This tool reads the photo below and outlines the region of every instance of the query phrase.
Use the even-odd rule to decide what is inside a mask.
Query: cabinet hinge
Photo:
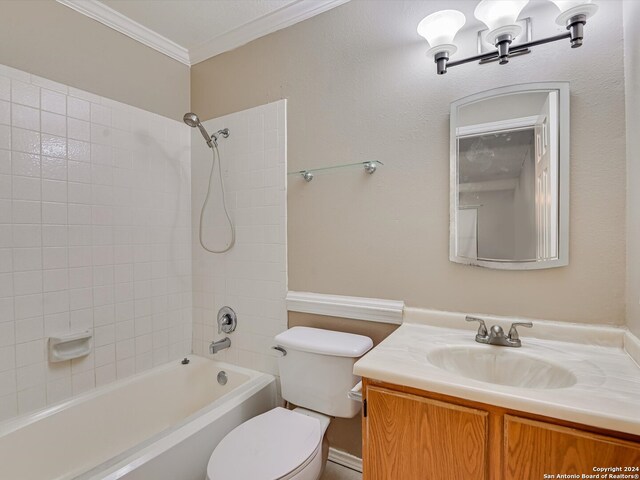
[[[367,415],[367,399],[364,399],[363,402],[363,415],[366,419]]]

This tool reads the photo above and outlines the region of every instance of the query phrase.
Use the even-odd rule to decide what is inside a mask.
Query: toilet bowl
[[[207,480],[318,480],[324,466],[323,451],[323,438],[330,421],[326,416],[299,408],[292,410],[277,407],[242,424],[229,433],[218,445],[211,456],[207,468]]]
[[[370,338],[358,335],[305,327],[294,327],[274,337],[278,349],[282,354],[278,361],[283,399],[300,407],[293,410],[278,407],[245,422],[225,436],[212,453],[207,468],[207,480],[319,480],[328,455],[328,442],[323,440],[331,417],[353,418],[361,410],[361,404],[348,398],[348,391],[361,380],[353,374],[353,365],[357,359],[369,350],[373,344]]]

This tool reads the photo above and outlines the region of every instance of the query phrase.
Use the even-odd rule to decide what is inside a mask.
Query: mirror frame
[[[449,237],[449,258],[452,262],[489,268],[507,270],[529,270],[553,268],[567,266],[569,262],[569,213],[570,183],[569,179],[570,169],[570,95],[569,82],[537,82],[533,83],[517,84],[496,88],[471,95],[458,100],[451,103],[450,118],[450,214]],[[522,261],[516,262],[474,259],[457,255],[456,250],[457,235],[456,230],[459,197],[458,188],[457,138],[456,129],[459,108],[465,105],[488,99],[492,97],[518,93],[537,91],[543,91],[554,90],[558,92],[559,100],[559,124],[558,141],[559,145],[558,168],[559,195],[558,204],[558,258],[541,261]]]

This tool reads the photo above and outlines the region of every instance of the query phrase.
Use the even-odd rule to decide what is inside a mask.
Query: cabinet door
[[[366,390],[367,416],[364,421],[363,479],[368,480],[485,480],[487,475],[487,444],[488,416],[487,412],[468,408],[377,387],[368,386]]]
[[[566,427],[505,415],[505,434],[504,476],[505,480],[539,479],[548,478],[543,475],[572,474],[594,474],[593,467],[640,467],[640,445],[613,438]],[[634,475],[639,472],[629,472]]]

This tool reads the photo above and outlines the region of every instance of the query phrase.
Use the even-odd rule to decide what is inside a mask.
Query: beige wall
[[[188,67],[52,0],[0,0],[0,63],[40,76],[178,120],[189,107],[189,71]]]
[[[289,177],[288,194],[289,289],[296,290],[405,300],[409,306],[461,311],[484,312],[573,321],[623,324],[625,316],[625,146],[621,2],[600,2],[600,12],[589,24],[584,47],[572,51],[565,42],[538,46],[531,55],[514,59],[509,66],[470,64],[453,68],[446,76],[436,76],[433,63],[424,58],[427,46],[415,33],[416,24],[427,14],[446,7],[472,10],[476,0],[429,1],[391,1],[353,0],[347,4],[192,67],[192,109],[206,119],[283,98],[288,98],[288,148],[289,170],[376,159],[386,163],[372,178],[356,170],[321,175],[309,184],[296,177]],[[570,267],[526,272],[493,271],[448,262],[449,185],[448,118],[450,101],[497,86],[534,81],[571,81],[571,158]],[[535,37],[556,32],[552,4],[545,1],[544,21],[535,22]],[[474,46],[473,33],[464,43]]]
[[[628,326],[636,335],[640,336],[640,134],[640,31],[638,27],[640,20],[640,2],[633,0],[627,0],[624,4],[625,64],[627,138],[627,203],[628,207],[627,268],[627,318]]]
[[[294,312],[289,312],[288,327],[304,326],[342,331],[369,336],[375,345],[379,343],[397,328],[396,325],[317,315]],[[328,430],[328,439],[331,446],[339,450],[344,451],[361,458],[362,454],[361,418],[359,415],[351,419],[333,418]]]

